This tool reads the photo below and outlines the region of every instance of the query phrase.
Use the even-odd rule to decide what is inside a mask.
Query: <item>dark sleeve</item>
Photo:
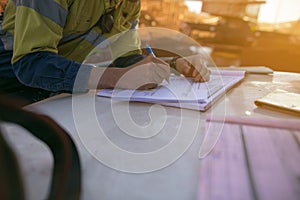
[[[120,57],[113,61],[113,63],[109,65],[109,67],[113,67],[124,68],[134,64],[140,61],[144,58],[145,58],[145,55],[139,54],[135,54],[127,56],[123,57]]]
[[[20,82],[27,86],[35,88],[40,88],[48,91],[57,92],[66,92],[70,93],[75,92],[87,92],[87,84],[92,66],[79,63],[58,55],[54,53],[48,52],[36,52],[24,56],[19,60],[13,64],[13,70]]]

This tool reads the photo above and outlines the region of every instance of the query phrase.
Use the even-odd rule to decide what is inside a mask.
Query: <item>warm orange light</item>
[[[298,0],[267,0],[266,4],[263,4],[261,7],[258,19],[258,21],[262,22],[273,23],[278,23],[282,22],[295,21],[299,19],[300,17],[300,1]]]
[[[200,1],[196,1],[186,0],[185,3],[186,6],[188,7],[189,11],[196,13],[200,13],[201,11],[202,6],[202,2]]]
[[[295,21],[300,19],[300,1],[298,0],[266,0],[266,4],[262,4],[261,7],[258,19],[259,22],[274,23],[274,24],[282,22]],[[199,13],[201,12],[202,2],[200,1],[196,1],[186,0],[185,3],[190,11],[192,12]]]

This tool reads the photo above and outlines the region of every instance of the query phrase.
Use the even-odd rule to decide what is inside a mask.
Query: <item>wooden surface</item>
[[[300,170],[300,140],[299,142],[300,131],[251,126],[234,124],[225,124],[220,139],[210,155],[205,158],[201,163],[200,169],[198,199],[209,200],[223,199],[234,200],[254,200],[258,199],[263,200],[280,200],[284,199],[295,200],[299,199],[300,195],[300,184],[299,180]]]
[[[150,123],[149,113],[153,108],[151,104],[137,103],[130,103],[129,108],[130,116],[124,115],[129,104],[123,103],[113,104],[109,99],[96,97],[93,91],[87,94],[74,97],[64,94],[26,107],[26,109],[49,115],[68,131],[75,142],[80,154],[83,174],[82,200],[154,200],[200,200],[229,199],[258,200],[282,199],[295,200],[299,199],[300,187],[300,149],[299,145],[300,133],[296,123],[300,122],[299,118],[285,114],[258,108],[253,104],[254,100],[276,89],[282,89],[300,93],[300,74],[275,72],[271,75],[259,75],[249,74],[242,83],[232,90],[205,113],[189,110],[167,107],[156,107],[164,110],[161,115],[156,116],[153,120],[166,118],[164,126],[158,134],[148,139],[138,139],[125,134],[121,126],[128,123],[130,119],[141,125]],[[191,144],[177,160],[164,168],[151,172],[138,174],[126,173],[111,168],[98,161],[91,153],[83,142],[81,138],[97,129],[89,124],[96,115],[99,124],[103,129],[108,138],[118,146],[129,151],[145,152],[154,151],[167,144],[178,136],[178,131],[184,123],[183,135],[181,139],[182,143],[192,138]],[[34,200],[44,199],[48,191],[52,166],[52,158],[50,152],[43,144],[20,127],[10,124],[1,124],[1,128],[6,132],[6,136],[17,155],[19,159],[26,192],[27,199]],[[213,140],[217,138],[217,143],[212,152],[203,158],[199,159],[200,148],[210,139],[205,136],[213,136]],[[293,124],[293,130],[270,127],[272,120],[276,122],[287,120]],[[249,125],[248,121],[265,119],[266,124],[260,123],[261,126]],[[92,138],[88,140],[95,146],[101,147],[106,143]],[[222,124],[213,120],[222,118],[229,123]],[[90,104],[95,108],[94,112],[88,113]],[[156,128],[160,121],[154,121],[151,127]],[[84,133],[79,133],[78,124],[83,127]],[[80,120],[76,119],[76,112],[82,115]],[[116,113],[112,110],[113,106],[118,109]],[[135,135],[140,131],[133,131]],[[73,98],[78,98],[77,103]],[[206,121],[209,116],[210,120]]]

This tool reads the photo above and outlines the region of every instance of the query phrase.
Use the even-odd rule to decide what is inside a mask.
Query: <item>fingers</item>
[[[158,84],[162,83],[163,79],[168,79],[170,75],[170,69],[169,65],[165,62],[157,58],[151,57],[146,57],[141,61],[130,66],[130,67],[122,69],[123,73],[119,79],[118,84],[117,82],[116,87],[120,88],[129,89],[151,89],[157,87]]]
[[[144,59],[138,62],[131,66],[138,66],[143,64],[152,63],[162,64],[163,65],[168,66],[168,63],[156,57],[150,56],[146,56]]]
[[[155,88],[159,85],[154,83],[149,83],[144,85],[143,85],[137,88],[137,90],[147,90]]]
[[[210,75],[210,71],[207,67],[205,63],[201,58],[199,55],[192,55],[194,56],[185,57],[187,58],[178,59],[178,63],[176,63],[176,65],[177,71],[187,77],[192,77],[195,82],[204,82],[209,81]]]
[[[153,64],[153,67],[152,65],[150,69],[149,67],[149,71],[152,73],[150,77],[157,83],[161,83],[164,80],[168,80],[170,75],[170,69],[168,65],[166,66],[167,65],[157,64]]]
[[[151,56],[147,56],[146,59],[149,63],[150,62],[161,64],[168,66],[168,63],[163,60],[156,57]]]
[[[162,60],[158,58],[151,56],[149,56],[145,59],[152,65],[146,70],[149,70],[151,74],[149,78],[156,83],[160,83],[164,80],[168,80],[170,75],[170,69],[169,64]]]
[[[193,77],[192,75],[194,82],[205,82],[209,81],[210,77],[210,70],[203,68],[204,69],[206,70],[201,70],[203,71],[199,73],[198,70],[194,69],[193,73]]]
[[[148,56],[147,59],[148,62],[151,63],[152,63],[152,68],[148,70],[152,71],[156,76],[162,77],[160,78],[164,79],[168,79],[170,75],[170,68],[168,63],[162,60],[152,56]]]
[[[201,63],[201,64],[196,65],[194,71],[193,70],[193,74],[192,78],[193,77],[195,82],[204,82],[209,81],[210,77],[210,70],[207,68],[205,63]]]
[[[163,80],[168,80],[170,75],[170,68],[168,64],[164,61],[155,57],[151,56],[147,56],[137,67],[141,70],[143,70],[143,73],[141,74],[145,74],[145,80],[147,80],[152,83],[160,84]]]
[[[176,70],[181,74],[182,74],[187,77],[191,77],[192,75],[193,69],[194,69],[188,61],[183,58],[180,58],[176,60]]]

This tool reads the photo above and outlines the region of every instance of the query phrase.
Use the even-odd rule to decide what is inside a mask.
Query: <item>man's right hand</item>
[[[101,73],[99,68],[92,69],[91,76],[92,77],[98,74],[101,76],[100,80],[98,83],[97,88],[110,88],[133,89],[151,89],[157,87],[164,79],[168,80],[170,73],[170,69],[169,64],[158,58],[151,56],[147,56],[142,60],[128,67],[124,68],[107,68]],[[96,69],[98,72],[94,73]]]

